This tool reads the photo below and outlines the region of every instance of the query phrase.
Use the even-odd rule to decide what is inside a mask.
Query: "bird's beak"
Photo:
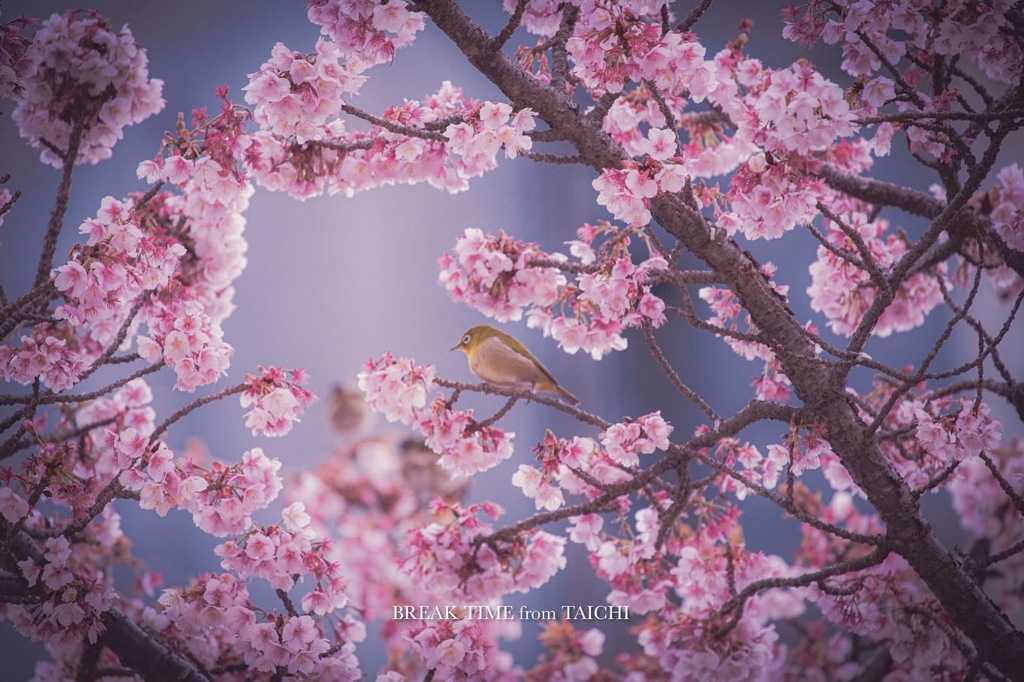
[[[449,349],[449,352],[454,351],[459,349],[460,347],[461,346],[457,345]]]

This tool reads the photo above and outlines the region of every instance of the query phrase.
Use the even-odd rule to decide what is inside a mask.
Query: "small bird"
[[[554,394],[574,405],[580,403],[578,398],[560,386],[544,365],[520,342],[510,335],[488,325],[477,325],[466,331],[461,338],[459,343],[449,350],[460,350],[467,355],[470,369],[481,380],[495,386],[529,388],[536,391]]]

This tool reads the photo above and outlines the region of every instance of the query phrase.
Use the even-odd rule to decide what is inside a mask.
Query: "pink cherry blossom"
[[[33,147],[41,149],[41,161],[57,167],[63,166],[63,160],[39,140],[44,139],[58,149],[66,149],[74,136],[81,136],[75,141],[79,151],[73,162],[93,164],[110,157],[113,144],[123,136],[123,129],[156,113],[163,108],[162,81],[148,77],[146,51],[138,46],[127,27],[115,32],[103,19],[91,14],[79,17],[73,11],[62,15],[55,14],[43,22],[24,54],[24,65],[19,77],[20,97],[12,118],[18,124],[20,133]],[[85,112],[81,131],[75,133],[75,122],[64,112],[77,109]]]

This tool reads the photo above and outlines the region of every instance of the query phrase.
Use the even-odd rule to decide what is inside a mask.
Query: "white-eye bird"
[[[554,394],[574,405],[580,402],[578,398],[560,386],[546,367],[520,342],[510,335],[488,325],[477,325],[466,331],[457,345],[449,350],[460,350],[466,354],[470,370],[480,379],[489,384],[500,387],[528,388],[534,391]]]

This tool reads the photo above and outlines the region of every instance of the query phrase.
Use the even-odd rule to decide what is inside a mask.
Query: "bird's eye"
[[[462,339],[462,343],[466,345],[468,345],[469,344],[471,340],[471,336],[467,333]]]

